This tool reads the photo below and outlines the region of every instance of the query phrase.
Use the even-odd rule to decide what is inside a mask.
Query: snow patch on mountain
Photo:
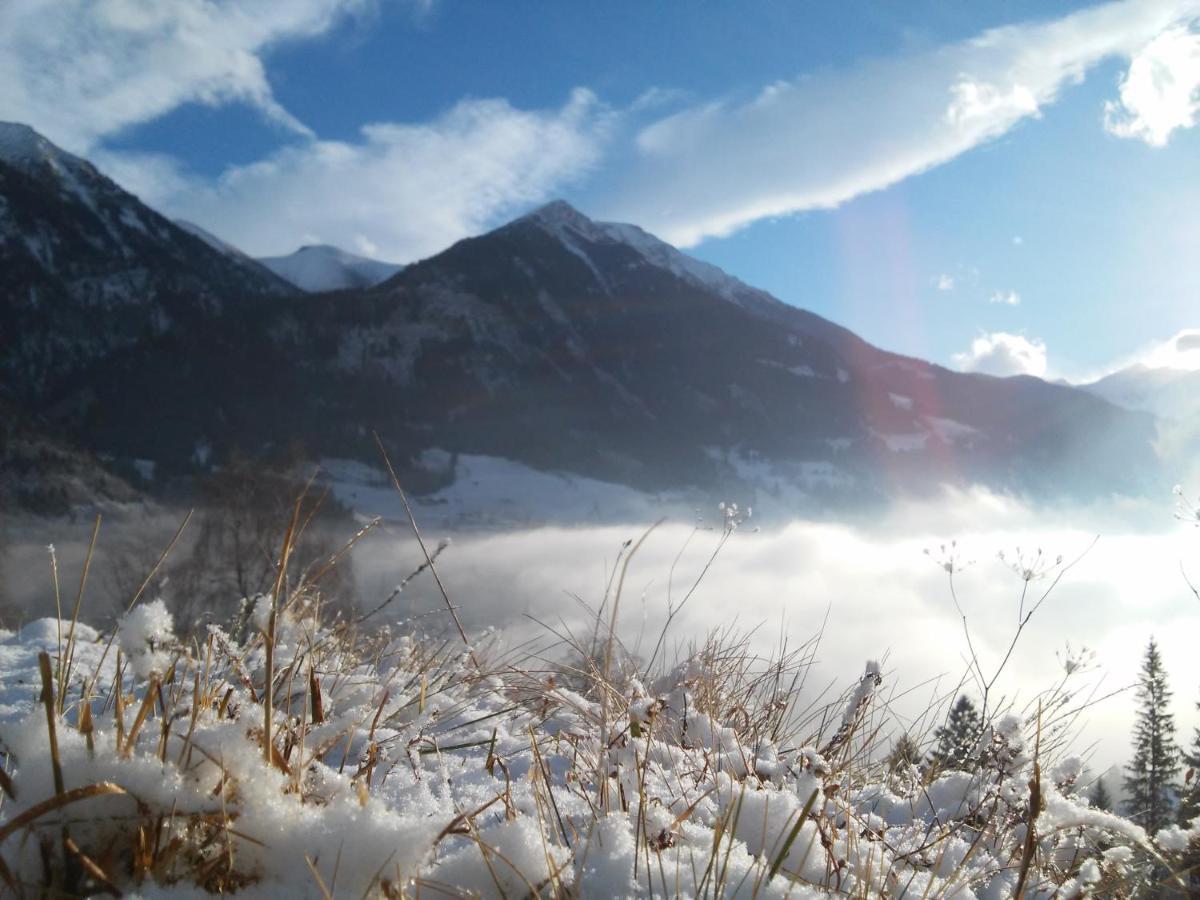
[[[16,166],[28,172],[43,164],[62,169],[68,165],[85,166],[90,165],[83,160],[62,150],[29,126],[20,123],[0,122],[0,161]]]
[[[450,471],[454,481],[432,494],[409,497],[420,523],[431,527],[486,528],[556,524],[572,525],[633,521],[652,521],[669,511],[681,511],[688,508],[682,496],[651,495],[623,485],[565,473],[540,471],[508,459],[470,454],[454,455],[432,448],[420,460],[431,471]],[[324,459],[320,465],[336,499],[363,517],[383,516],[387,520],[403,521],[407,518],[401,500],[386,473],[351,459]]]

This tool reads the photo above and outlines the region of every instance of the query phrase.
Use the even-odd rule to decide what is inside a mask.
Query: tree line
[[[1187,749],[1180,748],[1170,702],[1172,697],[1158,644],[1152,637],[1145,651],[1137,684],[1137,711],[1132,736],[1132,756],[1125,768],[1124,786],[1125,798],[1118,810],[1103,776],[1094,780],[1090,794],[1092,806],[1109,811],[1119,811],[1152,834],[1172,824],[1188,825],[1200,812],[1200,728],[1195,729]],[[933,732],[933,748],[926,754],[906,733],[894,743],[888,765],[894,770],[902,766],[916,766],[928,774],[949,770],[973,770],[981,762],[979,744],[985,729],[984,719],[972,699],[963,693],[951,707],[945,723]]]

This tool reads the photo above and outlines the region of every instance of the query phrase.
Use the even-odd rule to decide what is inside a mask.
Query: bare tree
[[[298,536],[293,545],[284,579],[291,585],[323,568],[333,558],[340,543],[333,533],[350,522],[344,512],[320,490],[311,487],[290,468],[270,468],[236,457],[227,466],[204,483],[189,554],[170,570],[171,586],[169,592],[181,626],[195,627],[211,621],[228,622],[249,602],[272,589],[277,576],[279,556],[285,533],[295,517]],[[322,577],[319,587],[326,600],[338,605],[348,605],[353,591],[353,577],[347,560],[331,565]]]

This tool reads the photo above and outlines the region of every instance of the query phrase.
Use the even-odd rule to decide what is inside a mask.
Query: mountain
[[[262,266],[260,263],[233,245],[226,242],[200,226],[183,219],[174,219],[174,225],[205,242],[211,248],[227,256],[243,262]]]
[[[377,432],[410,488],[434,492],[454,478],[463,459],[499,458],[527,468],[628,485],[646,492],[688,490],[795,510],[885,498],[947,482],[1045,494],[1091,495],[1142,491],[1159,485],[1154,416],[1121,408],[1087,392],[1026,377],[1002,379],[953,371],[876,348],[834,323],[777,299],[673,248],[633,225],[597,222],[559,201],[397,272],[377,285],[305,294],[155,214],[83,162],[10,127],[6,144],[34,148],[0,151],[0,331],[0,362],[14,398],[47,430],[106,460],[154,462],[163,482],[200,472],[235,453],[351,460],[378,466]]]
[[[1118,371],[1082,387],[1087,391],[1125,408],[1150,412],[1162,418],[1181,421],[1200,420],[1200,370],[1190,370],[1165,367],[1153,367],[1137,364]]]
[[[0,321],[0,376],[17,402],[42,406],[53,401],[61,389],[79,389],[78,377],[96,362],[154,336],[174,331],[191,332],[233,306],[292,295],[294,288],[250,260],[239,260],[220,252],[152,210],[115,184],[87,161],[63,151],[27,126],[0,122]]]
[[[36,514],[60,515],[83,507],[134,502],[142,498],[126,480],[109,470],[90,454],[69,442],[39,428],[31,417],[13,406],[0,395],[0,512],[19,509]]]
[[[399,265],[362,257],[329,245],[308,245],[287,256],[259,258],[259,262],[283,279],[307,292],[321,292],[370,287],[387,279],[404,267]]]
[[[823,504],[884,497],[945,482],[980,482],[1010,490],[1081,494],[1144,490],[1156,476],[1153,416],[1125,411],[1084,392],[1026,377],[1004,379],[960,373],[877,349],[848,331],[692,259],[634,226],[594,222],[563,203],[556,203],[403,270],[374,289],[302,297],[275,307],[245,329],[241,347],[187,350],[169,342],[147,344],[132,370],[106,369],[87,432],[109,454],[150,458],[188,455],[196,447],[261,452],[285,439],[300,439],[311,455],[377,462],[371,431],[377,431],[413,479],[432,447],[449,455],[502,457],[542,470],[563,471],[651,490],[687,487]],[[205,403],[197,404],[171,379],[143,375],[171,370],[204,387]],[[146,408],[172,410],[168,426],[148,435],[138,427]],[[141,371],[140,407],[122,406],[119,386]]]

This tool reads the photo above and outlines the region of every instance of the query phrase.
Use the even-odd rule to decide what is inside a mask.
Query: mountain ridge
[[[97,173],[91,182],[98,202],[89,206],[51,177],[32,180],[0,161],[0,253],[25,265],[10,267],[1,330],[42,314],[41,330],[17,329],[34,355],[73,363],[46,383],[0,356],[19,384],[26,408],[95,453],[119,459],[154,459],[162,472],[194,473],[234,453],[271,454],[298,440],[309,455],[377,462],[372,432],[378,433],[409,481],[438,480],[419,463],[429,451],[506,458],[525,465],[648,489],[693,488],[729,494],[742,491],[820,505],[872,501],[945,483],[985,483],[1002,490],[1088,493],[1141,490],[1158,480],[1153,416],[1124,410],[1085,392],[1028,378],[998,379],[960,372],[879,349],[839,325],[784,302],[678,250],[632,224],[596,222],[559,200],[404,268],[376,285],[311,294],[269,280],[155,213]],[[69,270],[101,269],[123,251],[102,241],[95,253],[66,239],[96,216],[94,206],[118,224],[130,209],[160,242],[130,243],[137,267],[157,274],[150,293],[119,293],[110,303],[60,286],[29,258],[25,221],[50,222],[73,251],[61,264]],[[40,290],[55,291],[53,304],[37,303]]]

